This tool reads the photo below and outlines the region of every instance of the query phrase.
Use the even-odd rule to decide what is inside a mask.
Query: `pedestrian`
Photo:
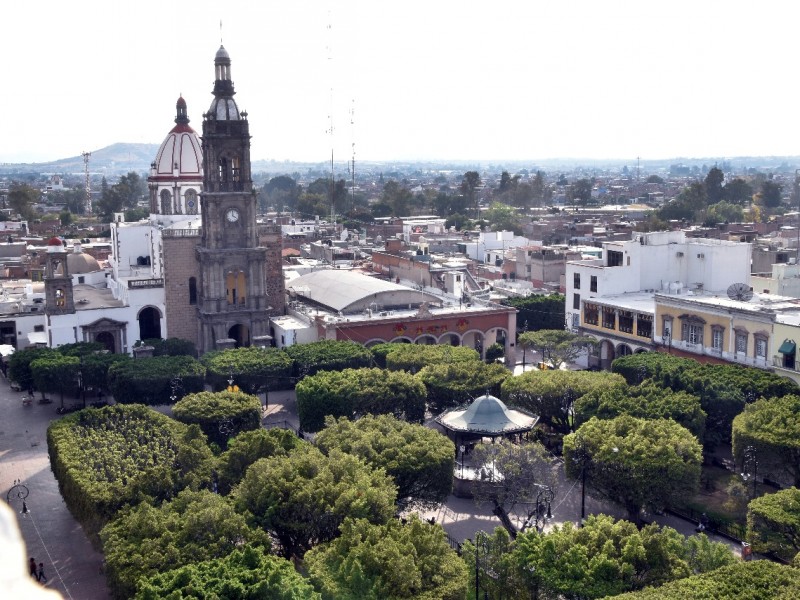
[[[37,568],[35,559],[32,556],[29,560],[29,568],[30,574],[33,578],[37,578]]]
[[[43,583],[41,582],[47,583],[47,577],[45,576],[43,564],[42,562],[39,563],[37,580],[41,583]]]

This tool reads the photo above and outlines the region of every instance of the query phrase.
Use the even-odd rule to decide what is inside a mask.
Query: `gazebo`
[[[496,397],[487,394],[477,398],[468,405],[445,411],[436,417],[435,421],[445,429],[449,438],[453,439],[457,446],[464,445],[471,445],[484,438],[510,437],[524,433],[533,429],[538,421],[539,417],[523,409],[510,409]]]

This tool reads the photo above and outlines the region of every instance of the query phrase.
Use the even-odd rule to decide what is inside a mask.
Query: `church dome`
[[[202,156],[201,143],[197,134],[189,125],[186,109],[186,101],[180,96],[176,104],[177,116],[175,120],[176,124],[162,143],[151,166],[150,181],[184,179],[197,180],[202,178]]]
[[[70,274],[82,274],[94,272],[101,270],[101,268],[97,260],[89,254],[83,253],[71,253],[67,255],[67,265]]]

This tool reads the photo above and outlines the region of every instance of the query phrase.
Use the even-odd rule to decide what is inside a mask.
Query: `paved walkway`
[[[60,592],[65,599],[84,600],[105,600],[110,598],[104,575],[100,572],[103,556],[93,549],[81,527],[68,511],[58,489],[58,485],[51,471],[46,441],[46,430],[49,423],[60,416],[55,412],[59,402],[43,405],[34,402],[31,406],[22,406],[23,394],[10,389],[8,382],[0,375],[0,411],[3,416],[0,422],[0,486],[4,501],[15,480],[21,480],[30,491],[26,503],[30,513],[21,515],[21,502],[13,497],[11,503],[29,556],[44,564],[45,572],[49,579],[47,587]]]

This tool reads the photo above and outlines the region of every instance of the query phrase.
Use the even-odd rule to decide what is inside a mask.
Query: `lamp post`
[[[546,485],[537,484],[537,489],[535,519],[535,525],[537,532],[541,532],[544,527],[544,523],[552,518],[551,507],[552,500],[554,499],[554,493],[551,487]],[[542,523],[540,528],[540,519]]]
[[[479,600],[480,596],[480,576],[481,570],[485,570],[489,577],[496,578],[497,574],[493,572],[491,568],[480,563],[483,561],[485,562],[489,551],[486,535],[484,531],[477,531],[475,538],[475,600]],[[484,590],[484,599],[488,600],[488,590]],[[481,547],[483,548],[483,557],[479,556]]]
[[[758,465],[757,456],[757,451],[755,447],[751,445],[746,447],[743,452],[743,460],[741,477],[746,483],[752,476],[753,485],[752,498],[755,498],[757,493],[757,469]]]
[[[12,497],[22,502],[21,514],[26,516],[30,512],[27,506],[26,499],[29,494],[29,490],[18,478],[9,490],[6,499],[8,504],[11,504]]]
[[[176,402],[178,398],[178,391],[182,386],[182,377],[178,375],[173,377],[170,383],[171,387],[171,393],[170,398],[172,405]]]
[[[576,443],[575,448],[575,452],[573,459],[576,463],[580,465],[581,479],[581,519],[580,523],[582,527],[585,517],[585,498],[586,476],[586,464],[588,457],[586,445],[586,441],[580,433],[576,433],[575,436]]]
[[[522,362],[523,372],[524,372],[526,364],[526,358],[527,344],[523,343],[522,345],[523,349],[523,358]],[[527,320],[524,320],[521,331],[522,336],[527,332],[528,326]]]

